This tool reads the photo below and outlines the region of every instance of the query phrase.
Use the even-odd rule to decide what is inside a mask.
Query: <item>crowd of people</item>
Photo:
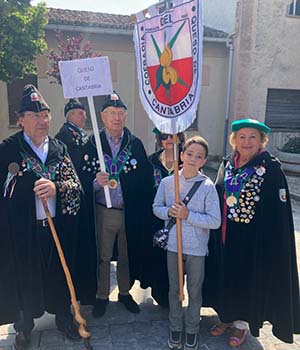
[[[152,298],[162,307],[169,308],[169,337],[167,343],[170,349],[196,350],[199,346],[200,311],[202,306],[214,307],[220,321],[211,330],[211,336],[219,336],[228,331],[228,344],[232,347],[243,345],[248,333],[258,337],[265,320],[273,324],[272,333],[284,342],[293,343],[293,334],[300,334],[300,303],[293,220],[288,186],[279,161],[266,150],[270,128],[256,119],[241,119],[233,121],[230,143],[234,151],[222,160],[215,183],[205,175],[202,169],[208,159],[209,145],[202,136],[194,136],[186,140],[183,133],[179,134],[179,201],[175,198],[174,175],[173,136],[154,129],[158,151],[148,157],[143,144],[126,126],[127,106],[116,92],[105,97],[99,113],[104,126],[99,134],[104,156],[105,170],[100,167],[95,136],[88,136],[84,129],[87,116],[84,105],[72,98],[66,105],[64,111],[66,121],[54,138],[48,135],[52,110],[34,85],[25,85],[18,112],[20,131],[0,143],[0,220],[1,226],[0,265],[0,324],[13,323],[16,331],[15,349],[23,350],[29,347],[35,318],[41,317],[45,311],[54,314],[57,329],[71,340],[79,340],[78,328],[71,311],[70,294],[45,208],[49,208],[74,284],[77,298],[81,305],[92,305],[92,315],[96,318],[104,316],[109,304],[111,260],[117,261],[118,301],[131,313],[140,313],[140,307],[129,292],[136,279],[143,288],[151,287]],[[185,311],[179,298],[178,249],[175,223],[180,218],[182,231],[182,265],[187,284],[188,305]],[[164,227],[168,228],[166,250],[153,245],[153,234]],[[112,208],[107,207],[106,194],[110,195]]]

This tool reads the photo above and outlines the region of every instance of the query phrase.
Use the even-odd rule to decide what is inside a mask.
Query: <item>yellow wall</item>
[[[152,132],[153,125],[147,116],[140,102],[138,88],[134,49],[132,35],[123,35],[84,33],[84,40],[88,40],[92,43],[93,49],[101,52],[102,56],[108,56],[110,61],[113,84],[114,89],[117,90],[128,107],[128,116],[127,125],[132,132],[142,139],[149,154],[154,150],[154,136]],[[221,155],[224,122],[227,73],[227,50],[224,43],[204,43],[203,58],[203,83],[198,115],[199,132],[209,141],[212,157]],[[66,101],[63,96],[62,87],[56,84],[50,84],[50,80],[46,74],[48,63],[46,56],[37,58],[38,72],[38,88],[50,106],[52,115],[50,134],[54,135],[64,121],[63,111]],[[7,89],[5,84],[0,82],[0,141],[16,131],[16,128],[9,127],[8,122]],[[48,30],[46,37],[49,49],[57,47],[56,40],[53,31]],[[77,33],[67,31],[67,35],[72,36]],[[20,95],[15,97],[19,99]]]

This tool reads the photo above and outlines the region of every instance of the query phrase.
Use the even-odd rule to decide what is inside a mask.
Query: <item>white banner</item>
[[[145,17],[142,12],[138,13],[134,33],[134,37],[138,74],[140,97],[145,110],[157,128],[163,132],[173,134],[183,131],[189,127],[195,119],[199,101],[201,88],[203,31],[202,16],[202,0],[193,0],[180,3],[183,1],[173,1],[173,8],[166,10],[162,13],[154,13],[155,7],[151,6],[151,17]]]
[[[99,57],[65,61],[60,61],[59,66],[61,77],[64,95],[65,98],[85,97],[92,96],[107,95],[113,92],[109,61],[107,57]]]

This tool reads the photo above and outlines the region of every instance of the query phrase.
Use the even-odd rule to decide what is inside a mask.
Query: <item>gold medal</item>
[[[115,179],[111,179],[110,181],[109,179],[109,183],[108,185],[110,189],[116,189],[118,186],[118,181]]]
[[[233,195],[230,195],[226,200],[226,202],[229,207],[233,207],[237,202],[236,196],[235,198]]]

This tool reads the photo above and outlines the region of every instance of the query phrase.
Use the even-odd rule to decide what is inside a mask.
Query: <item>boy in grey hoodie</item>
[[[194,136],[186,141],[181,154],[182,168],[179,172],[179,184],[180,198],[184,198],[197,180],[202,182],[200,186],[186,206],[183,202],[175,203],[174,176],[169,176],[163,179],[159,187],[153,203],[153,211],[156,216],[168,222],[172,217],[181,219],[182,229],[182,240],[183,266],[184,272],[187,276],[187,287],[189,302],[185,317],[185,335],[184,350],[196,350],[198,346],[198,336],[200,317],[200,311],[202,304],[202,287],[204,276],[204,264],[208,249],[209,229],[216,229],[220,226],[221,218],[218,196],[213,182],[199,171],[206,163],[208,152],[208,142],[200,136]],[[169,349],[181,349],[182,345],[183,322],[183,308],[178,296],[179,292],[178,287],[177,247],[176,230],[175,224],[169,232],[167,252],[169,283],[169,300],[170,310],[169,314],[170,328],[168,343]]]

